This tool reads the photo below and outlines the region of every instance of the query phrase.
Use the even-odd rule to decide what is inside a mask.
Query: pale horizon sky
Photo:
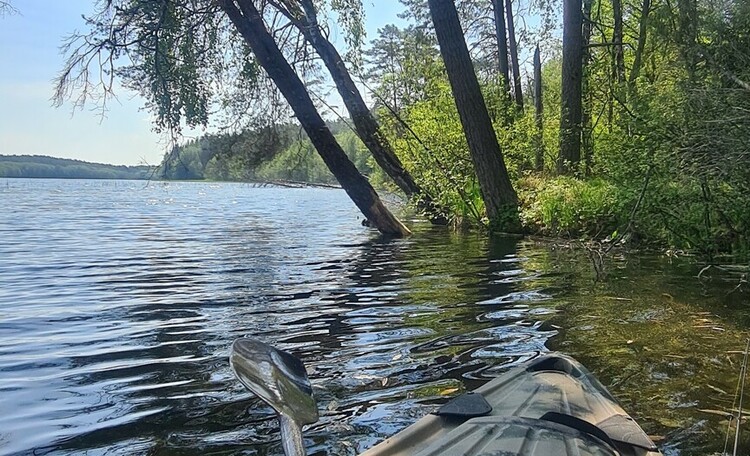
[[[53,81],[65,60],[58,50],[65,36],[77,29],[84,32],[84,25],[81,15],[91,13],[95,0],[11,0],[19,14],[0,17],[0,155],[42,155],[121,165],[158,164],[161,160],[167,143],[162,136],[153,132],[149,113],[141,110],[144,99],[123,89],[117,91],[118,100],[112,100],[104,119],[95,110],[93,105],[82,111],[74,111],[71,103],[55,109],[52,105]],[[374,38],[377,29],[389,23],[402,23],[396,16],[403,8],[397,0],[365,0],[367,40]]]

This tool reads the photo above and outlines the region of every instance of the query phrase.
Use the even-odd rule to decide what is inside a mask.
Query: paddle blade
[[[241,383],[279,413],[290,418],[300,425],[311,424],[318,420],[318,411],[306,370],[302,362],[294,356],[257,340],[246,338],[239,338],[233,343],[230,356],[230,364],[235,374]]]

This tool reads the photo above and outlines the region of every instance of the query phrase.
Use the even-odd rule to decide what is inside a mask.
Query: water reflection
[[[728,406],[720,391],[733,392],[732,364],[747,318],[739,291],[726,300],[715,298],[735,285],[731,279],[685,287],[697,266],[687,261],[640,257],[615,262],[609,282],[594,284],[587,261],[575,253],[516,241],[455,234],[417,225],[418,234],[408,239],[386,241],[357,223],[357,214],[342,192],[326,190],[260,189],[234,184],[153,184],[110,182],[17,180],[4,187],[2,196],[22,217],[0,216],[0,414],[0,454],[44,453],[65,454],[281,454],[273,412],[245,390],[232,376],[227,362],[228,348],[235,337],[252,336],[297,354],[306,362],[322,412],[321,419],[305,436],[313,454],[353,455],[399,430],[464,388],[475,388],[503,370],[552,348],[575,355],[603,380],[651,432],[666,435],[666,447],[710,449],[721,419],[697,411]],[[690,429],[705,433],[696,438]]]

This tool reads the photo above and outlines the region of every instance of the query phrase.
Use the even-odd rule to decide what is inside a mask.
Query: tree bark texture
[[[560,152],[557,167],[559,174],[572,174],[577,170],[581,155],[582,85],[583,44],[582,21],[582,0],[563,0],[563,35],[562,80],[560,143]]]
[[[414,199],[418,207],[430,220],[433,224],[445,225],[448,221],[442,211],[435,207],[431,197],[425,193],[406,170],[385,136],[382,132],[378,123],[367,106],[349,73],[342,58],[333,44],[322,35],[317,19],[317,13],[312,0],[300,0],[304,10],[304,17],[297,18],[297,26],[324,62],[350,115],[358,135],[369,150],[378,164],[402,191],[410,198]]]
[[[697,29],[698,25],[697,18],[697,7],[696,0],[678,0],[679,19],[678,30],[678,39],[688,75],[691,82],[694,82],[697,63],[696,43],[697,41]]]
[[[542,69],[541,64],[540,50],[538,44],[535,49],[533,60],[534,74],[534,94],[535,116],[535,123],[536,127],[535,136],[535,169],[538,171],[543,171],[544,167],[543,115]]]
[[[591,170],[594,145],[593,140],[592,112],[594,103],[592,91],[588,89],[590,77],[589,68],[592,58],[591,48],[589,47],[591,40],[594,22],[592,15],[593,0],[583,0],[583,38],[582,43],[584,47],[582,68],[582,99],[581,130],[582,152],[584,167],[584,175],[589,177]]]
[[[506,95],[510,96],[510,74],[508,57],[507,36],[504,13],[504,0],[493,0],[494,14],[496,34],[496,38],[498,46],[498,55],[499,71],[503,79],[503,87]]]
[[[466,137],[488,216],[492,222],[498,221],[511,210],[516,211],[518,202],[517,196],[512,186],[473,66],[453,0],[427,0],[439,45],[460,118]]]
[[[352,200],[368,220],[384,234],[396,236],[404,236],[410,234],[409,230],[385,207],[377,194],[365,177],[360,173],[349,159],[317,111],[303,83],[294,70],[285,59],[274,40],[265,27],[261,15],[251,0],[219,0],[219,4],[230,19],[252,51],[257,60],[285,97],[322,159]]]
[[[523,99],[522,82],[520,74],[520,70],[518,56],[518,50],[515,32],[513,12],[512,11],[512,0],[506,0],[506,7],[507,25],[509,48],[511,59],[512,70],[514,85],[514,98],[519,112],[523,114],[524,106]]]
[[[647,25],[651,7],[651,0],[643,0],[642,5],[639,23],[639,30],[638,39],[633,62],[629,77],[629,84],[632,91],[639,76],[642,65],[643,53],[645,49],[647,34]]]
[[[625,71],[623,33],[623,25],[622,0],[612,0],[613,15],[614,19],[613,34],[612,64],[613,78],[615,83],[619,84],[625,81]]]

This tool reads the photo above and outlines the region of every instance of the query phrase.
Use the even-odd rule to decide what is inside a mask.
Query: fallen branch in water
[[[297,181],[277,180],[272,181],[257,181],[247,182],[245,183],[253,187],[273,187],[296,188],[318,188],[341,189],[339,185],[320,183],[314,183]]]

